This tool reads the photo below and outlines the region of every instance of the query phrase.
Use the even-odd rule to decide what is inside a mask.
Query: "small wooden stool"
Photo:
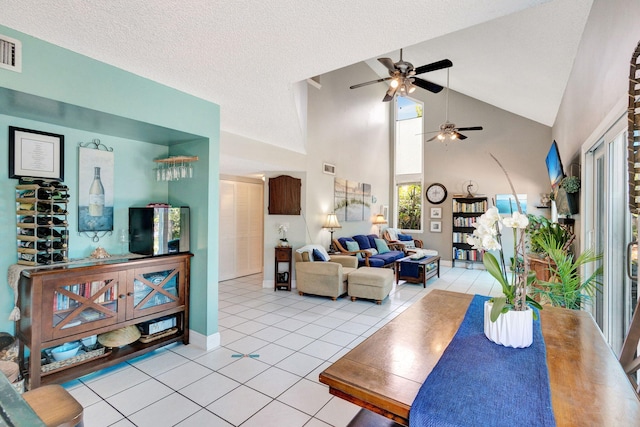
[[[34,411],[48,427],[74,427],[83,425],[83,408],[79,403],[69,392],[59,385],[46,385],[26,392],[22,395],[24,399]]]

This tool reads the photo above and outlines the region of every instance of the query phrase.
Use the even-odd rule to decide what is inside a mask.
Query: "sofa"
[[[346,255],[328,255],[322,247],[315,245],[308,245],[294,251],[294,256],[296,276],[296,286],[300,295],[308,294],[324,296],[327,296],[334,300],[347,292],[347,282],[349,274],[357,269],[358,265],[358,261],[354,256]]]
[[[384,239],[389,245],[393,245],[399,249],[405,251],[409,249],[423,248],[423,244],[422,240],[415,239],[410,235],[402,233],[402,229],[388,227],[382,230],[382,235]]]
[[[393,266],[394,262],[399,259],[405,257],[405,253],[395,245],[389,246],[385,241],[374,234],[368,235],[356,235],[352,237],[343,237],[334,239],[334,246],[342,253],[347,255],[356,256],[358,260],[358,266],[375,267],[388,267]]]

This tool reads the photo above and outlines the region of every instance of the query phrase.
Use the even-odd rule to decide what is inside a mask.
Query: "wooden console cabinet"
[[[173,342],[181,341],[187,344],[189,339],[189,275],[191,254],[177,254],[164,256],[117,260],[106,260],[23,271],[19,285],[19,298],[18,305],[21,311],[21,318],[16,325],[16,334],[20,341],[20,358],[23,370],[28,373],[31,388],[50,383],[61,383],[140,355]],[[93,358],[50,371],[42,372],[42,350],[69,342],[162,317],[167,315],[176,316],[177,331],[169,335],[147,343],[138,341],[122,347],[108,349],[103,356]],[[30,352],[28,359],[24,359],[24,347],[28,347]]]

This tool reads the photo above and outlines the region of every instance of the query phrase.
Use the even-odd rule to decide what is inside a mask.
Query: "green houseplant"
[[[565,177],[561,182],[561,185],[564,190],[569,194],[578,193],[580,189],[581,183],[580,178],[576,176],[567,176],[569,177]]]
[[[537,242],[545,251],[551,260],[550,267],[551,276],[549,280],[537,282],[541,286],[534,289],[535,293],[541,296],[552,305],[577,310],[583,308],[585,303],[592,298],[601,285],[599,278],[603,270],[602,266],[597,267],[589,276],[583,278],[580,273],[583,266],[600,260],[602,256],[589,249],[585,250],[577,256],[565,250],[562,243],[553,236],[538,236]]]

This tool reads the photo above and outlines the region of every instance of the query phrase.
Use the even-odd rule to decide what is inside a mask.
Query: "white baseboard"
[[[190,344],[207,351],[220,347],[221,341],[220,333],[218,332],[208,336],[199,333],[191,329],[189,331],[189,342]]]

